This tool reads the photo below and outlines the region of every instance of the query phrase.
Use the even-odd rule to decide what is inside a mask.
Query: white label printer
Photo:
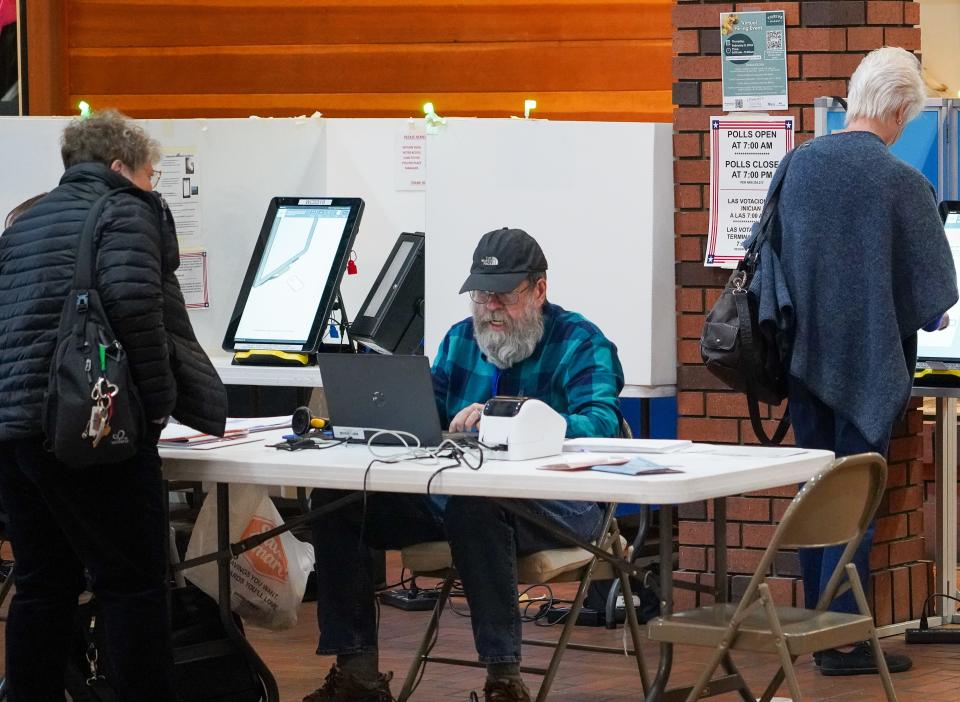
[[[530,398],[498,396],[488,400],[484,406],[479,425],[479,440],[488,452],[489,458],[496,460],[524,460],[557,455],[562,453],[567,424],[564,418],[542,401]]]

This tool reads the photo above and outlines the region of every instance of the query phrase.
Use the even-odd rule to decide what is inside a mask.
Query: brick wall
[[[675,183],[675,232],[678,327],[678,430],[681,438],[712,442],[755,443],[743,396],[729,392],[700,364],[699,335],[705,314],[718,296],[730,271],[703,267],[708,222],[709,160],[708,118],[721,113],[719,12],[784,9],[786,13],[790,110],[773,114],[795,116],[797,144],[814,137],[814,98],[824,95],[846,95],[848,78],[866,52],[887,44],[920,50],[919,5],[913,1],[719,2],[712,0],[676,0],[673,9],[673,71]],[[916,406],[896,431],[890,449],[890,474],[888,490],[878,515],[876,539],[871,557],[873,610],[880,625],[915,617],[930,587],[931,565],[924,557],[921,443],[922,418]],[[777,522],[796,490],[784,487],[729,499],[727,541],[732,593],[741,592]],[[697,502],[680,508],[679,578],[692,581],[711,579],[713,551],[710,505]],[[784,551],[775,562],[771,583],[775,594],[782,603],[803,602],[797,554]],[[678,606],[693,606],[697,596],[690,591],[675,590]],[[766,420],[772,430],[782,410],[775,407]]]

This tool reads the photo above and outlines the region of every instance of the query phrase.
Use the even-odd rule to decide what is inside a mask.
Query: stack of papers
[[[592,438],[577,438],[564,441],[563,448],[564,452],[598,452],[621,453],[668,453],[685,449],[693,443],[688,440],[642,439]]]
[[[168,448],[212,448],[219,446],[256,441],[257,437],[249,437],[249,434],[261,431],[290,427],[290,416],[285,415],[277,417],[253,418],[227,418],[224,436],[220,437],[200,432],[183,424],[171,423],[164,428],[161,434],[159,445]]]

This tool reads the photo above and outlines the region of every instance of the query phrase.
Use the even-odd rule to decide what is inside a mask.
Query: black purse
[[[130,371],[128,356],[113,331],[95,287],[96,245],[94,231],[107,199],[120,192],[128,192],[143,198],[145,193],[132,186],[111,190],[95,202],[86,218],[79,242],[72,288],[65,301],[59,324],[55,352],[51,364],[43,410],[43,426],[48,447],[62,463],[75,468],[125,461],[135,455],[144,432],[143,409]]]
[[[772,436],[768,436],[762,424],[759,411],[759,402],[778,406],[786,397],[788,389],[787,349],[781,339],[760,325],[758,312],[759,301],[750,288],[759,267],[762,247],[767,240],[779,241],[779,220],[777,206],[788,163],[785,163],[779,178],[768,194],[755,236],[750,240],[744,257],[730,277],[722,293],[705,319],[700,342],[702,359],[708,370],[732,389],[746,394],[752,429],[763,445],[776,445],[781,443],[789,427],[789,411],[785,412]]]

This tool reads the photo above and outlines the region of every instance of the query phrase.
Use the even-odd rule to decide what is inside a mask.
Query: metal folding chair
[[[785,678],[794,702],[801,702],[802,698],[793,664],[800,655],[865,640],[871,642],[876,663],[888,702],[896,702],[896,696],[856,568],[850,561],[882,498],[886,483],[887,467],[883,457],[873,452],[839,459],[803,486],[788,508],[741,599],[739,604],[715,604],[658,618],[648,623],[648,638],[662,642],[713,647],[715,652],[687,697],[688,702],[719,692],[707,690],[718,665],[733,668],[730,651],[772,652],[778,655],[781,666],[760,698],[760,702],[769,702]],[[845,549],[815,609],[811,610],[774,605],[766,579],[778,550],[784,547],[821,547],[845,544]],[[828,612],[827,608],[833,598],[851,588],[860,611],[856,614]],[[757,699],[744,682],[739,690],[744,698]]]
[[[521,584],[542,584],[564,582],[579,582],[577,593],[567,614],[558,641],[523,639],[525,645],[550,647],[555,650],[547,667],[521,666],[521,672],[542,675],[543,680],[536,698],[538,702],[546,699],[565,649],[624,655],[624,649],[571,643],[570,640],[590,584],[593,579],[619,579],[625,602],[631,603],[633,599],[628,575],[616,572],[611,565],[581,548],[571,547],[543,551],[518,559],[518,578]],[[484,667],[478,661],[431,655],[437,638],[440,619],[457,576],[447,542],[432,542],[404,548],[402,554],[404,565],[416,577],[440,577],[443,582],[427,628],[409,669],[402,688],[397,698],[399,702],[405,702],[413,692],[427,662],[474,667]],[[616,505],[606,505],[601,535],[597,545],[621,559],[629,559],[626,546],[613,515]],[[627,622],[633,645],[632,655],[635,659],[644,691],[648,688],[648,676],[640,647],[641,635],[635,608],[626,606]]]

